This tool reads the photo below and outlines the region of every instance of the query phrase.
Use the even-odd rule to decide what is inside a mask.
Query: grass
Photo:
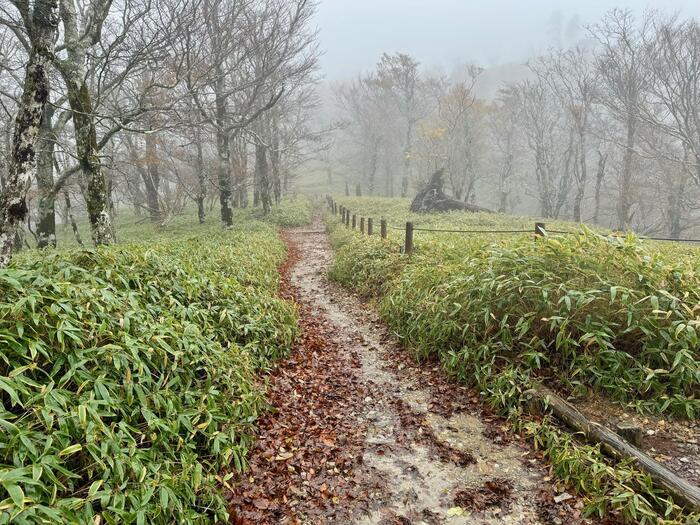
[[[555,385],[564,392],[579,396],[595,390],[616,402],[641,411],[694,420],[700,415],[700,375],[697,314],[700,307],[700,274],[694,249],[676,250],[673,245],[639,241],[636,237],[612,238],[572,224],[553,223],[554,228],[578,233],[534,239],[532,235],[471,235],[416,233],[414,256],[408,257],[399,254],[403,233],[391,230],[388,241],[360,236],[343,228],[335,217],[327,217],[336,254],[330,277],[374,299],[384,318],[418,359],[438,359],[456,381],[478,387],[487,401],[548,452],[558,474],[577,490],[590,495],[589,513],[619,512],[631,520],[654,523],[659,515],[690,520],[646,479],[627,464],[610,466],[596,448],[577,444],[548,421],[528,420],[522,412],[524,392],[537,382]],[[379,199],[339,199],[340,203],[365,217],[386,217],[390,225],[413,219],[419,226],[458,229],[534,229],[534,220],[487,214],[453,214],[416,216],[406,213],[407,201]]]
[[[215,207],[207,211],[205,223],[200,225],[197,218],[197,209],[193,206],[187,206],[181,214],[172,217],[165,225],[152,224],[146,215],[136,216],[132,210],[119,210],[113,219],[118,243],[140,242],[146,239],[166,239],[186,235],[206,235],[211,231],[220,228],[221,222],[218,209]],[[280,227],[290,227],[305,224],[311,220],[312,204],[307,198],[286,198],[267,215],[263,214],[262,209],[250,207],[234,209],[234,230],[244,227],[247,222],[254,220]],[[57,225],[57,242],[60,247],[79,247],[70,226],[71,225]],[[78,218],[77,225],[83,242],[87,247],[91,242],[89,224],[86,218]]]
[[[232,472],[244,470],[256,419],[266,408],[261,377],[290,348],[296,333],[296,315],[291,305],[277,298],[278,266],[286,254],[273,222],[286,225],[307,220],[311,211],[305,200],[286,206],[264,221],[253,218],[255,212],[239,212],[235,229],[224,231],[216,224],[198,225],[181,218],[162,230],[149,226],[120,230],[123,244],[94,250],[67,249],[19,254],[8,269],[0,270],[0,435],[0,523],[152,523],[157,524],[226,522],[226,505],[220,491]]]

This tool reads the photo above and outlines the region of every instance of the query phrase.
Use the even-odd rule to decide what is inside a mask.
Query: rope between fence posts
[[[413,232],[418,231],[438,233],[454,233],[475,234],[480,233],[503,234],[513,234],[522,233],[533,234],[534,232],[530,230],[459,230],[437,229],[413,227]],[[651,237],[646,237],[636,236],[640,240],[676,242],[700,243],[700,239],[682,239]],[[549,230],[545,229],[545,234],[574,235],[581,232],[575,231]],[[398,227],[387,224],[387,229],[399,231],[405,231],[405,227]],[[624,236],[610,234],[607,237],[620,238]]]
[[[534,233],[529,230],[457,230],[441,229],[419,228],[414,227],[414,231],[432,232],[441,233],[506,233]]]
[[[412,231],[417,231],[441,233],[457,233],[474,234],[481,233],[504,234],[514,234],[521,233],[534,234],[534,231],[530,230],[460,230],[440,229],[422,228],[414,227]],[[572,232],[553,230],[545,230],[546,233],[565,234],[574,234],[578,232]],[[404,227],[387,226],[390,229],[404,231]]]

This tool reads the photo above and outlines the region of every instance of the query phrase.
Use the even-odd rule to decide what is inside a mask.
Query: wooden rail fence
[[[372,236],[374,233],[374,218],[359,216],[346,207],[335,202],[332,197],[326,196],[328,208],[333,215],[339,216],[340,221],[349,229],[357,229],[359,224],[360,233]],[[450,233],[528,233],[532,235],[533,231],[523,230],[456,230],[442,229],[416,228],[412,222],[408,220],[403,227],[392,227],[392,229],[404,231],[404,241],[402,247],[402,253],[409,254],[413,253],[414,249],[414,232],[419,231],[427,232]],[[567,234],[574,232],[551,231],[546,230],[546,225],[540,222],[536,222],[534,230],[534,236],[543,236],[553,233]],[[381,216],[380,221],[380,235],[382,239],[387,239],[389,227],[385,218]]]

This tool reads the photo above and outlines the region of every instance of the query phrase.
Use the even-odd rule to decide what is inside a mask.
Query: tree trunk
[[[260,185],[259,174],[257,169],[255,169],[253,179],[253,207],[258,207],[260,203]]]
[[[255,144],[255,152],[256,164],[255,168],[259,185],[260,197],[264,212],[266,214],[270,212],[272,204],[272,200],[269,176],[269,168],[267,158],[266,146]]]
[[[107,186],[99,156],[91,97],[83,78],[77,75],[72,75],[66,79],[69,100],[72,112],[77,156],[86,184],[85,198],[93,241],[96,246],[112,244],[114,241],[111,217],[109,211],[109,207]]]
[[[160,183],[159,170],[159,160],[158,156],[156,138],[153,133],[145,133],[146,151],[146,170],[142,170],[142,176],[146,193],[147,206],[151,222],[156,223],[160,222],[161,216],[158,191]]]
[[[217,94],[216,107],[217,138],[218,170],[219,196],[222,224],[229,229],[233,224],[232,195],[230,165],[229,134],[225,128],[227,119],[226,114],[225,100]],[[221,81],[220,89],[222,93],[225,87]]]
[[[271,136],[272,134],[271,147],[269,150],[271,170],[272,170],[272,183],[274,194],[275,203],[279,204],[281,200],[282,187],[281,172],[281,159],[279,133],[278,116],[273,114],[271,121]]]
[[[9,264],[14,247],[14,240],[27,214],[26,195],[36,171],[36,142],[44,110],[49,94],[49,68],[53,57],[55,32],[58,24],[56,0],[36,0],[33,12],[33,38],[25,74],[24,87],[14,127],[12,154],[8,175],[0,200],[0,268],[5,267]]]
[[[84,249],[84,244],[81,237],[75,218],[72,212],[72,208],[70,198],[68,192],[64,190],[64,200],[65,204],[66,216],[70,222],[71,227],[77,242]]]
[[[55,139],[52,126],[53,110],[46,107],[42,118],[38,141],[37,176],[37,185],[39,194],[37,223],[36,227],[37,243],[38,248],[56,247],[55,197],[53,191],[54,182],[53,171],[53,157],[55,145]]]
[[[581,222],[581,205],[584,195],[584,188],[580,186],[577,189],[576,195],[574,196],[573,215],[573,221],[579,223]]]
[[[239,137],[237,140],[237,146],[234,153],[234,165],[233,169],[234,177],[234,202],[237,207],[244,208],[248,206],[247,176],[248,168],[247,147],[245,141]]]
[[[404,153],[404,159],[401,189],[401,197],[406,198],[408,195],[409,180],[411,161],[412,133],[412,126],[409,121],[406,133],[406,143]]]
[[[373,145],[368,175],[368,192],[370,196],[374,195],[375,188],[376,184],[376,176],[378,161],[379,149],[378,144],[374,143]]]
[[[598,151],[598,163],[596,175],[595,198],[595,207],[593,221],[596,225],[599,221],[599,217],[601,196],[602,183],[605,176],[607,158],[607,154],[604,155],[602,152]]]
[[[508,155],[505,160],[505,164],[502,168],[499,180],[499,204],[498,213],[507,213],[508,199],[510,192],[507,181],[511,174],[512,170],[512,159],[510,155]]]
[[[619,186],[619,193],[617,206],[618,226],[619,230],[625,230],[629,229],[631,219],[630,212],[632,205],[632,174],[636,123],[633,118],[629,118],[627,124],[627,136],[623,158],[622,171]]]
[[[280,154],[278,150],[276,150],[274,146],[270,151],[270,162],[272,170],[272,182],[274,194],[275,203],[279,204],[281,200],[282,190],[281,179],[280,158]]]
[[[285,197],[289,194],[290,182],[290,172],[288,168],[283,170],[283,185],[282,192]]]
[[[206,219],[205,201],[206,195],[206,177],[204,169],[203,153],[201,137],[201,130],[197,129],[195,138],[197,154],[196,167],[198,182],[198,189],[196,199],[198,214],[198,218],[199,224],[204,224]]]

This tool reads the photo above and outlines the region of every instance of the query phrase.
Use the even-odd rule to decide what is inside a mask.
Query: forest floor
[[[326,278],[333,254],[319,218],[309,227],[284,231],[283,237],[288,246],[288,258],[282,270],[281,294],[298,304],[302,335],[291,355],[280,363],[270,378],[269,397],[273,410],[259,422],[258,442],[249,455],[250,470],[233,484],[230,499],[234,523],[306,524],[343,523],[388,525],[399,524],[570,524],[590,522],[581,518],[582,501],[557,484],[541,454],[507,430],[506,423],[482,406],[476,393],[448,381],[435,363],[417,363],[405,351],[368,304]]]

